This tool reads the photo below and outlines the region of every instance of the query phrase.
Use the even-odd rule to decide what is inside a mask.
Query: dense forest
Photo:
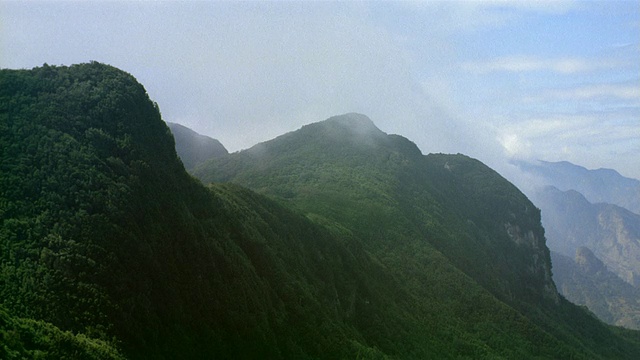
[[[538,210],[512,185],[478,161],[459,155],[423,155],[409,140],[380,132],[365,116],[350,114],[311,125],[245,151],[217,157],[193,170],[200,180],[188,174],[176,154],[174,138],[144,88],[128,73],[96,62],[71,66],[44,66],[30,70],[0,70],[0,358],[84,359],[265,358],[628,358],[640,358],[640,333],[608,326],[556,294]]]

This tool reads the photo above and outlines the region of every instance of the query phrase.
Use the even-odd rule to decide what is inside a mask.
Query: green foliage
[[[193,173],[204,181],[231,181],[268,195],[286,205],[299,209],[311,219],[328,227],[336,234],[349,234],[361,240],[362,245],[402,287],[402,300],[395,309],[385,309],[386,313],[398,311],[394,318],[402,318],[401,337],[388,342],[366,330],[383,325],[379,322],[358,328],[370,342],[388,354],[403,357],[446,357],[563,358],[634,357],[639,349],[623,341],[618,343],[620,350],[613,351],[606,343],[619,341],[609,328],[592,319],[584,324],[559,316],[563,304],[551,280],[550,257],[544,242],[544,231],[540,224],[540,213],[518,189],[480,162],[461,155],[422,155],[412,142],[398,136],[388,136],[360,116],[349,114],[305,127],[245,151],[214,159],[196,169]],[[597,333],[601,338],[588,336],[586,344],[581,340],[589,334],[571,335],[569,329],[575,326]]]
[[[157,110],[132,77],[108,66],[95,63],[68,67],[45,67],[28,71],[1,71],[2,141],[1,212],[0,303],[16,316],[49,322],[64,332],[84,333],[107,342],[114,337],[121,342],[124,353],[134,358],[285,357],[354,357],[358,349],[369,349],[364,340],[343,318],[355,317],[357,305],[363,301],[353,294],[370,292],[368,269],[376,267],[362,250],[295,213],[243,189],[219,187],[207,190],[185,173],[173,149],[173,141]],[[374,302],[373,310],[383,308],[386,304]]]
[[[138,358],[559,358],[635,358],[640,350],[635,334],[610,329],[562,299],[555,302],[545,297],[545,247],[532,255],[532,247],[517,243],[504,226],[506,221],[514,234],[540,233],[539,216],[517,190],[477,162],[461,156],[426,158],[405,138],[383,134],[368,119],[355,114],[312,125],[245,152],[219,158],[197,169],[208,180],[231,180],[245,186],[215,183],[207,188],[186,173],[175,153],[173,140],[156,107],[133,77],[109,66],[93,63],[73,66],[0,71],[0,329],[3,357]],[[459,170],[447,171],[441,160],[455,162]],[[481,212],[485,202],[495,213]]]
[[[62,331],[51,324],[40,321],[12,317],[0,306],[0,358],[5,359],[97,359],[125,359],[113,345],[101,340],[92,339],[83,334],[75,335],[67,331]]]

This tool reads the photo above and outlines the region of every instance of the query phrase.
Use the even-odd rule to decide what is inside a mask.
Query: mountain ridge
[[[331,191],[309,188],[307,178],[315,180],[314,186],[329,189],[337,182],[354,189],[359,194],[350,204],[356,203],[361,198],[375,200],[371,207],[390,205],[394,207],[420,208],[439,207],[432,195],[440,193],[450,184],[458,182],[463,186],[476,180],[507,184],[506,180],[477,161],[461,156],[433,155],[423,156],[415,144],[400,136],[390,136],[377,129],[370,120],[359,114],[359,123],[351,123],[351,113],[303,127],[297,131],[258,145],[243,152],[212,160],[207,164],[218,163],[222,166],[207,173],[206,164],[193,172],[204,182],[234,180],[244,186],[276,196],[288,199],[300,197],[302,203],[322,202],[322,198],[334,196],[339,190]],[[528,236],[530,243],[534,238],[543,239],[543,231],[533,220],[522,233],[518,225],[511,223],[500,224],[498,231],[503,233],[505,245]],[[469,199],[478,198],[478,202],[489,201],[493,192],[487,192],[484,199],[478,196],[487,190],[479,185],[464,191],[464,197],[459,197],[460,187],[448,193],[446,197],[456,199],[458,208],[469,207]],[[403,222],[406,228],[413,228],[417,236],[423,236],[432,231],[424,227],[423,221],[410,212],[391,217],[380,213],[380,218]],[[541,266],[547,295],[555,299],[555,290],[551,281],[549,256],[547,252],[537,257],[541,262],[533,267]],[[502,190],[505,197],[525,197],[511,184]],[[354,221],[369,221],[369,218],[342,214],[341,219],[352,217]],[[545,248],[544,245],[531,243],[531,249]],[[522,207],[528,207],[533,215],[535,208],[531,203]],[[465,218],[476,215],[467,213],[455,215]],[[448,245],[444,242],[440,242],[441,249],[447,249]],[[450,256],[456,256],[454,249],[448,249]],[[537,236],[527,232],[535,227]],[[486,268],[493,266],[489,264],[474,264]],[[453,175],[458,174],[462,177],[467,177],[466,182]],[[262,181],[265,177],[269,179],[267,188]],[[258,161],[254,154],[265,155]],[[328,162],[334,166],[328,168],[322,165]],[[447,201],[444,196],[439,198],[441,202]],[[362,124],[366,124],[366,131],[362,131]],[[331,176],[327,178],[327,171],[332,171]],[[424,217],[434,217],[425,212]],[[404,192],[414,192],[410,196]],[[281,180],[273,181],[274,176]],[[416,203],[418,197],[422,202]],[[493,249],[499,251],[500,246]]]
[[[604,203],[592,204],[580,193],[572,190],[563,192],[554,187],[547,187],[535,195],[535,202],[544,209],[547,215],[542,220],[547,230],[551,249],[559,252],[567,256],[572,256],[579,247],[587,247],[615,273],[621,278],[630,284],[637,287],[640,276],[640,216],[619,206]]]
[[[636,330],[640,329],[640,291],[624,281],[614,273],[607,269],[606,265],[587,248],[582,247],[577,250],[574,258],[569,257],[552,251],[552,257],[554,265],[554,280],[565,297],[574,303],[586,306],[599,318],[608,323]]]
[[[603,168],[594,170],[589,170],[584,167],[573,164],[567,161],[555,162],[538,161],[537,163],[530,163],[522,161],[515,163],[519,168],[526,172],[541,178],[544,185],[552,185],[563,191],[574,190],[580,192],[590,203],[607,203],[617,205],[640,215],[640,180],[622,176],[616,170]]]
[[[590,170],[567,162],[554,163],[540,162],[536,165],[519,164],[523,170],[533,174],[539,184],[549,184],[530,191],[531,200],[542,209],[542,219],[550,249],[557,252],[555,258],[558,263],[553,278],[562,284],[559,288],[564,296],[578,304],[589,306],[595,314],[608,323],[638,328],[636,304],[631,294],[635,291],[627,287],[637,287],[640,241],[640,216],[623,206],[632,208],[639,198],[640,186],[637,180],[623,177],[611,169]],[[608,268],[590,275],[577,262],[579,258],[586,262],[585,257],[574,257],[582,249],[587,249]],[[592,265],[595,261],[586,261]]]
[[[381,248],[369,247],[373,254],[382,254],[390,248],[385,238],[397,238],[395,245],[411,243],[405,236],[428,238],[431,243],[469,276],[490,290],[492,294],[526,314],[532,314],[532,305],[547,301],[564,306],[551,279],[549,251],[544,244],[544,231],[540,225],[540,212],[520,191],[496,173],[475,160],[459,155],[430,154],[424,157],[414,144],[401,137],[388,135],[377,140],[376,147],[351,146],[358,143],[355,139],[328,137],[323,126],[331,127],[333,122],[327,120],[260,144],[258,153],[268,153],[270,157],[257,159],[249,155],[255,148],[213,160],[193,172],[204,182],[215,181],[235,182],[294,206],[310,217],[319,218],[341,227],[370,229],[360,235]],[[335,198],[340,190],[331,188],[339,182],[342,188],[357,189],[370,189],[369,194],[361,193],[350,201],[348,197]],[[448,219],[455,218],[459,229],[451,234],[451,227],[443,234],[436,223],[444,221],[443,216]],[[475,226],[492,217],[505,219],[488,227]],[[365,213],[353,213],[345,209],[359,206],[368,209]],[[506,254],[497,256],[503,261],[479,261],[470,259],[484,258],[490,260],[502,251]],[[400,215],[394,210],[385,210],[385,204],[404,209]],[[411,144],[408,152],[399,151],[398,144]],[[520,261],[530,264],[523,267],[512,267]],[[514,250],[523,245],[527,244],[530,250]],[[501,284],[489,279],[497,277],[503,279]],[[311,129],[315,129],[315,138],[308,135]],[[376,184],[376,178],[385,178],[381,184]],[[332,154],[337,157],[330,161],[326,158]],[[520,251],[523,258],[513,258]],[[511,274],[512,278],[506,281],[505,274]],[[453,205],[445,206],[441,204],[452,201]],[[472,241],[460,242],[461,239],[477,239]],[[297,160],[294,154],[305,154]],[[544,317],[539,320],[545,323],[550,320]],[[521,284],[534,284],[529,289]],[[327,169],[326,163],[330,163],[334,166]],[[273,149],[287,150],[279,153]],[[425,201],[417,205],[415,200]],[[332,176],[323,178],[328,172]]]
[[[129,74],[99,62],[65,67],[44,66],[30,70],[0,70],[0,216],[0,329],[1,351],[16,359],[36,352],[44,358],[74,357],[76,347],[68,347],[68,337],[47,338],[39,329],[53,327],[52,334],[72,332],[88,352],[102,348],[95,358],[114,358],[114,350],[128,358],[455,358],[638,358],[640,349],[637,333],[606,326],[563,299],[546,297],[544,272],[548,269],[539,219],[518,190],[479,162],[460,155],[423,157],[413,143],[401,137],[359,131],[362,143],[336,125],[331,133],[348,142],[323,141],[329,138],[288,136],[295,141],[275,148],[266,143],[258,153],[242,152],[213,159],[195,170],[215,163],[220,167],[215,177],[234,176],[251,182],[251,188],[233,184],[212,184],[206,187],[186,173],[177,155],[174,138],[142,86]],[[365,121],[355,119],[366,130],[372,130]],[[12,331],[19,326],[28,326],[28,331]],[[39,341],[51,341],[43,349]]]

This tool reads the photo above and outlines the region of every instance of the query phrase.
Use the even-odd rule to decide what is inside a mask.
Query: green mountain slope
[[[439,278],[429,262],[412,260],[439,254],[497,298],[531,319],[543,329],[574,346],[585,346],[583,335],[588,337],[589,347],[598,353],[603,348],[589,341],[600,341],[592,334],[599,333],[613,341],[605,327],[586,314],[559,298],[551,278],[549,250],[545,246],[539,211],[516,188],[490,169],[478,162],[461,155],[422,155],[415,145],[402,137],[384,134],[362,115],[348,114],[304,127],[249,149],[210,161],[193,171],[203,182],[218,181],[232,181],[278,199],[283,203],[298,208],[310,218],[338,229],[343,228],[363,239],[364,246],[398,277],[403,279],[412,295],[423,296],[429,283],[450,283],[451,279]]]
[[[68,67],[45,67],[27,71],[2,71],[0,82],[2,170],[1,201],[2,208],[0,300],[10,316],[33,319],[116,346],[131,358],[290,357],[320,356],[347,357],[358,351],[375,353],[355,330],[341,320],[357,303],[351,292],[377,293],[379,287],[392,286],[385,294],[402,294],[358,247],[264,198],[233,186],[216,186],[210,191],[186,174],[176,155],[171,134],[142,87],[128,74],[107,66],[95,63]],[[395,308],[389,299],[369,300],[370,310]],[[346,308],[335,309],[341,294]],[[374,274],[379,281],[367,281]],[[379,328],[382,337],[388,330]]]
[[[406,246],[434,246],[469,275],[484,285],[494,288],[493,294],[504,299],[529,296],[534,301],[545,297],[557,302],[557,295],[550,277],[550,264],[537,209],[512,185],[481,163],[461,155],[435,155],[423,156],[414,144],[403,137],[383,134],[366,116],[349,114],[304,127],[299,130],[239,153],[213,160],[207,165],[196,169],[195,174],[204,181],[233,181],[263,193],[286,200],[308,214],[339,223],[366,240],[369,250],[380,255],[387,254],[390,246],[396,249]]]
[[[62,331],[51,324],[31,319],[17,318],[10,315],[0,307],[0,358],[5,359],[59,359],[64,358],[93,359],[126,359],[113,345],[102,340],[89,338],[83,334],[74,334],[68,331]]]
[[[110,66],[94,63],[67,67],[44,66],[33,70],[0,70],[0,355],[50,358],[635,358],[640,355],[638,334],[604,326],[583,311],[555,297],[546,281],[546,246],[539,249],[538,222],[523,215],[531,211],[511,187],[495,179],[495,174],[473,160],[460,156],[447,158],[449,170],[435,158],[425,160],[416,147],[401,137],[387,136],[362,117],[329,127],[326,136],[319,137],[312,126],[307,138],[299,139],[298,132],[271,143],[282,147],[277,152],[268,144],[254,148],[244,160],[233,160],[246,155],[221,156],[219,165],[207,164],[226,179],[238,178],[260,165],[274,171],[284,164],[291,167],[279,171],[245,175],[249,186],[269,196],[233,184],[216,184],[207,188],[187,174],[177,157],[170,132],[155,105],[132,76]],[[462,200],[484,187],[484,181],[473,182],[451,204],[442,201],[452,196],[444,185],[453,180],[467,182],[467,177],[488,180],[487,189],[469,203]],[[491,181],[497,181],[496,192],[515,205],[495,207]],[[499,257],[514,257],[493,266],[492,249],[481,244],[495,241]],[[445,172],[423,184],[424,169],[432,165]],[[295,144],[313,144],[317,140],[333,146],[309,148],[304,157]],[[497,214],[477,214],[474,208],[488,200]],[[498,222],[484,222],[497,216]]]

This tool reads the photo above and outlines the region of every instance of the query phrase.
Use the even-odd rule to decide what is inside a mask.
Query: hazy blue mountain
[[[608,203],[620,206],[640,215],[640,180],[624,177],[614,170],[608,169],[589,170],[585,168],[566,161],[560,162],[551,162],[539,161],[534,163],[520,162],[516,163],[520,168],[532,174],[539,176],[545,184],[553,186],[563,191],[572,190],[579,191],[590,203]]]
[[[640,286],[640,216],[619,206],[601,203],[595,204],[590,203],[586,198],[576,191],[561,191],[553,187],[546,187],[538,192],[534,197],[534,201],[542,210],[542,222],[545,228],[549,248],[566,256],[573,256],[578,248],[585,247],[592,251],[613,272],[625,281],[636,287]]]
[[[624,177],[612,169],[591,170],[566,162],[539,162],[533,163],[517,162],[521,169],[533,175],[545,186],[532,190],[531,199],[541,210],[549,248],[557,253],[554,264],[554,278],[561,294],[578,304],[586,305],[605,322],[637,328],[635,305],[628,300],[630,292],[618,283],[623,280],[629,286],[639,287],[640,258],[640,181]],[[577,252],[583,255],[590,251],[608,269],[597,276],[585,277],[584,269],[574,266],[572,259]],[[581,259],[589,258],[582,255]]]
[[[351,114],[313,124],[243,152],[214,157],[198,168],[211,178],[224,178],[241,184],[203,184],[187,173],[177,156],[174,138],[142,85],[129,74],[96,62],[66,67],[45,66],[29,70],[0,70],[0,358],[193,359],[227,358],[310,359],[370,358],[427,359],[465,358],[640,359],[640,333],[606,325],[558,295],[550,276],[550,258],[537,208],[512,185],[479,161],[460,155],[424,155],[406,138],[381,133],[366,116]]]
[[[229,153],[224,146],[217,140],[198,133],[182,125],[174,123],[167,122],[167,125],[171,131],[174,137],[176,145],[176,151],[187,170],[192,169],[212,157],[225,155]]]
[[[640,289],[634,287],[621,279],[607,268],[605,264],[599,259],[586,247],[579,247],[574,258],[568,257],[555,252],[551,252],[554,274],[554,280],[560,292],[570,301],[576,304],[586,306],[599,318],[608,323],[633,329],[640,329]]]

